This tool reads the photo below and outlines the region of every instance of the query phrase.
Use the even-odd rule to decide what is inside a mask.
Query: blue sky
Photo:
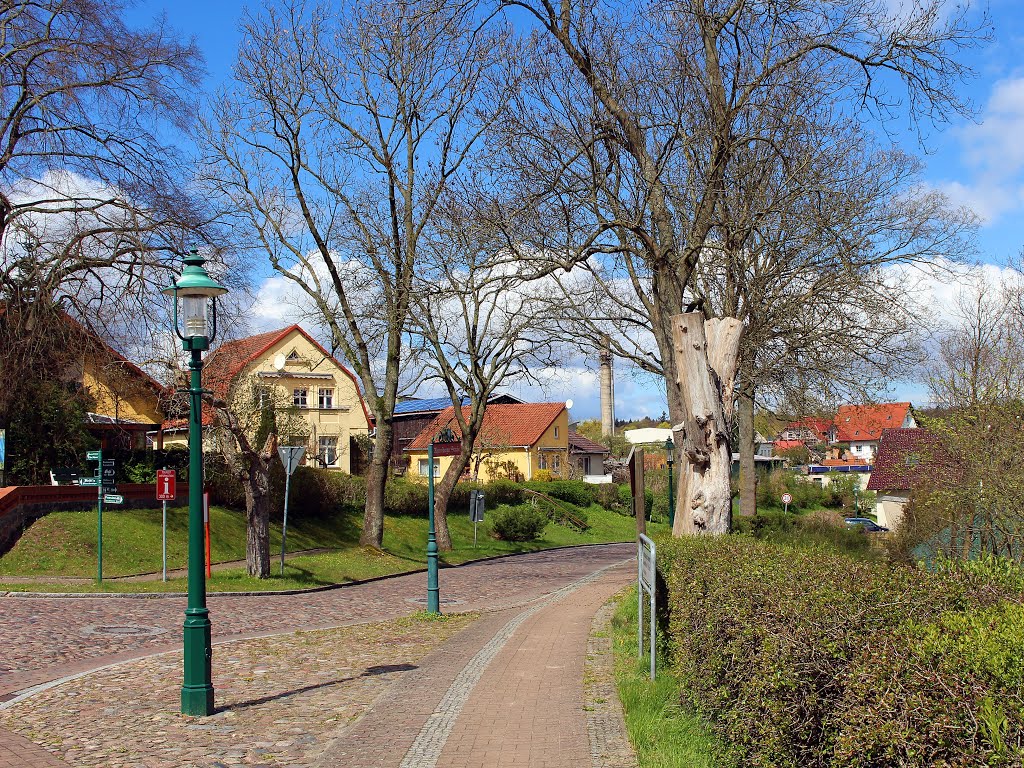
[[[979,51],[973,51],[967,61],[979,75],[963,89],[979,111],[976,120],[958,120],[945,127],[930,131],[925,141],[925,183],[949,194],[953,199],[974,209],[984,220],[978,239],[980,260],[999,266],[1018,254],[1024,244],[1024,233],[1018,223],[1024,210],[1024,5],[1017,0],[992,0],[988,5],[994,29],[992,42]],[[187,35],[194,35],[206,58],[208,70],[207,88],[213,88],[229,76],[239,38],[238,21],[247,5],[258,10],[259,4],[228,0],[175,0],[145,0],[131,10],[130,21],[141,22],[165,12],[171,25]],[[572,397],[576,404],[572,414],[579,419],[598,416],[596,376],[578,372],[541,390],[527,389],[519,394],[538,399],[562,400]],[[617,373],[617,414],[621,419],[660,414],[665,401],[648,379],[633,377],[620,369]],[[907,381],[894,386],[893,397],[921,402],[924,396],[922,386]],[[915,133],[892,136],[912,152],[922,152]],[[951,294],[939,286],[937,301]],[[998,282],[999,272],[992,270],[993,279]],[[889,0],[891,5],[898,5],[900,0]]]

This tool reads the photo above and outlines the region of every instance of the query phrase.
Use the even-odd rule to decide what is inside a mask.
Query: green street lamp
[[[427,612],[433,614],[440,614],[440,606],[438,575],[438,548],[436,540],[434,505],[434,443],[453,443],[458,439],[450,428],[446,426],[432,438],[428,446],[428,519],[429,523],[427,547]]]
[[[670,529],[674,526],[675,510],[673,473],[674,455],[675,446],[671,434],[665,442],[666,458],[668,469],[668,487],[669,509],[669,519]]]
[[[161,292],[174,300],[174,328],[186,352],[190,352],[189,421],[189,510],[188,561],[188,596],[184,624],[184,682],[181,692],[181,712],[186,715],[205,716],[214,713],[214,693],[211,678],[212,643],[206,596],[203,508],[202,499],[203,465],[201,416],[201,400],[203,392],[201,385],[202,355],[216,335],[216,297],[227,293],[227,289],[212,279],[203,267],[205,261],[194,247],[184,259],[185,266],[176,283]]]

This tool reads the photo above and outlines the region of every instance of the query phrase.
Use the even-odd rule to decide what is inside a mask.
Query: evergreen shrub
[[[515,542],[532,541],[538,539],[549,521],[548,515],[543,511],[530,503],[513,506],[502,505],[495,509],[491,516],[491,529],[502,540]]]

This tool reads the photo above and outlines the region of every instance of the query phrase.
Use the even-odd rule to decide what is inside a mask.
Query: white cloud
[[[1006,214],[1019,210],[1024,206],[1024,144],[1019,137],[1024,134],[1024,78],[1009,78],[998,81],[994,84],[979,123],[972,123],[958,129],[954,133],[961,145],[961,159],[969,172],[967,181],[947,180],[936,185],[955,201],[971,208],[990,225]]]

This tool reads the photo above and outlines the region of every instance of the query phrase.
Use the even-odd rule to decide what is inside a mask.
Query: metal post
[[[167,582],[167,548],[166,544],[167,538],[167,501],[163,499],[162,504],[162,581]],[[167,469],[165,464],[164,470]]]
[[[642,539],[638,539],[638,580],[637,584],[638,596],[638,659],[642,658],[643,653],[644,637],[643,629],[644,607],[643,566],[643,549],[644,545]]]
[[[673,478],[674,452],[675,446],[671,436],[666,441],[666,445],[668,472],[668,488],[669,510],[669,520],[670,530],[674,527],[675,511],[675,502],[674,497],[675,491]]]
[[[434,509],[434,445],[432,436],[428,449],[428,514],[429,524],[427,550],[427,613],[439,614],[438,556],[438,548],[436,540]]]
[[[97,532],[98,540],[97,551],[98,555],[97,568],[97,579],[100,584],[103,580],[103,534],[102,523],[103,501],[104,490],[103,485],[103,469],[102,448],[99,453],[100,457],[98,467],[99,482],[97,506],[98,515],[97,522]]]
[[[206,604],[206,596],[203,509],[203,467],[201,413],[201,350],[193,347],[190,360],[189,475],[188,597],[184,625],[184,682],[181,692],[181,710],[183,714],[204,716],[214,713],[214,691],[211,680],[212,645],[211,640],[211,625]]]
[[[288,509],[290,482],[291,472],[286,472],[286,484],[284,506],[283,516],[282,535],[280,563],[280,575],[283,576],[284,570],[286,546],[287,517]]]

